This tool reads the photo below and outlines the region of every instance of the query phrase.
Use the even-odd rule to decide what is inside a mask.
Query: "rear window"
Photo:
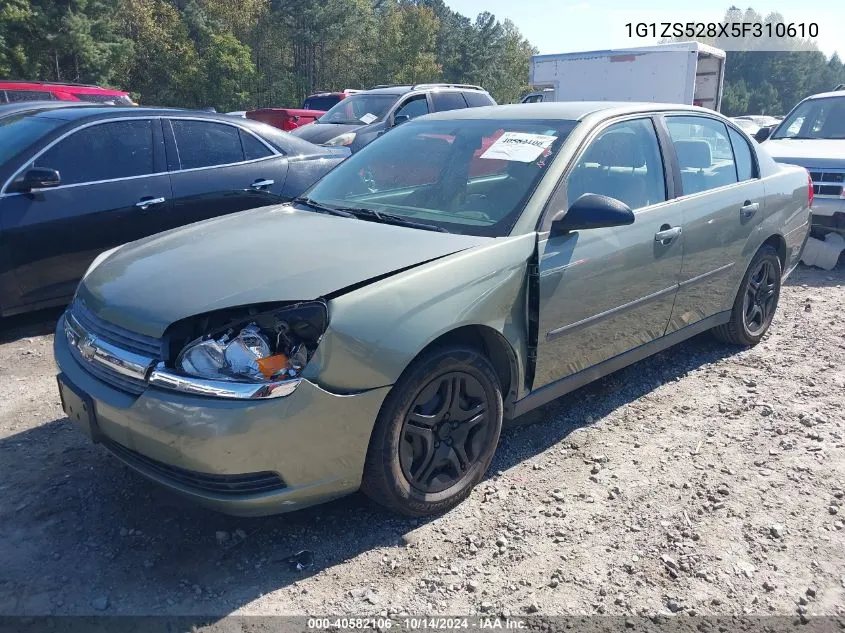
[[[496,105],[496,103],[489,94],[479,91],[467,91],[463,93],[469,107],[479,107]]]
[[[125,95],[112,95],[96,93],[75,93],[72,95],[81,101],[93,103],[104,104],[127,105],[133,105],[133,103],[129,97]]]
[[[0,119],[0,163],[4,163],[24,150],[55,129],[64,122],[60,120],[34,117],[21,114]]]
[[[328,95],[326,96],[315,96],[306,98],[303,104],[303,109],[323,111],[327,111],[341,100],[339,95]]]
[[[30,101],[55,100],[54,96],[50,91],[27,90],[18,90],[6,89],[6,98],[8,102],[13,103]]]

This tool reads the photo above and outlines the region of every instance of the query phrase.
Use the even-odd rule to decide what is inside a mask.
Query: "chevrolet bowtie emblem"
[[[91,336],[86,336],[78,342],[77,346],[81,356],[88,361],[93,360],[96,354],[96,348]]]

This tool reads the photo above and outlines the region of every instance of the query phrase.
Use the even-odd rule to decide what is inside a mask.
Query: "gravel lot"
[[[845,265],[833,271],[799,268],[784,289],[778,314],[768,338],[752,351],[723,346],[704,335],[574,393],[505,432],[489,476],[459,508],[431,521],[408,521],[389,516],[359,496],[295,514],[258,519],[232,518],[194,507],[142,479],[83,438],[62,415],[55,383],[51,346],[56,312],[6,321],[0,331],[0,615],[83,614],[426,614],[658,614],[845,614],[845,317]],[[300,560],[311,565],[298,572],[290,557],[306,549]]]

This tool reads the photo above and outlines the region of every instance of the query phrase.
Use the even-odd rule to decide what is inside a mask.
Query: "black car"
[[[108,248],[176,227],[221,215],[293,199],[350,154],[348,149],[319,147],[259,122],[208,113],[173,109],[87,106],[28,110],[0,118],[0,317],[68,302],[93,258]],[[284,265],[284,253],[279,253],[279,261],[267,265]]]
[[[480,86],[461,84],[417,84],[380,86],[348,96],[339,102],[313,123],[294,129],[291,133],[299,138],[318,144],[333,146],[348,146],[354,153],[389,129],[405,121],[428,113],[472,107],[479,107],[496,105],[495,100]]]

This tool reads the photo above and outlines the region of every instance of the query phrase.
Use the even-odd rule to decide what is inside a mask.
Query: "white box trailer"
[[[544,101],[636,101],[696,105],[718,111],[721,103],[725,68],[725,51],[695,42],[683,42],[636,48],[532,56],[530,64],[529,83],[535,91],[523,98],[522,103]]]

